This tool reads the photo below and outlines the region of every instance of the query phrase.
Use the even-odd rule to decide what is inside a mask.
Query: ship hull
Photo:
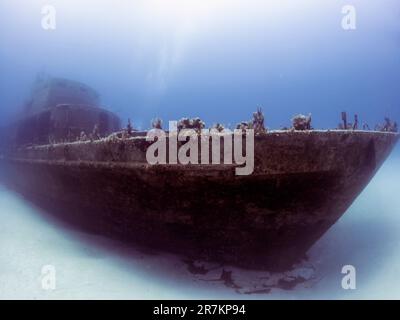
[[[338,220],[368,183],[389,154],[398,139],[398,135],[389,133],[336,131],[313,132],[273,132],[255,139],[255,169],[253,174],[248,176],[236,176],[234,165],[150,165],[145,162],[145,153],[148,143],[142,138],[114,141],[106,141],[23,148],[2,159],[2,180],[29,199],[46,208],[61,218],[86,229],[130,242],[179,253],[191,257],[272,270],[283,270],[303,258],[307,250]]]

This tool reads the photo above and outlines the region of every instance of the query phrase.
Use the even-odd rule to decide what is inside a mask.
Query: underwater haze
[[[5,127],[20,114],[38,72],[84,82],[99,92],[103,106],[119,115],[125,124],[129,118],[137,129],[149,129],[151,118],[160,117],[165,123],[185,117],[200,117],[210,126],[217,122],[232,127],[237,123],[249,119],[258,106],[263,108],[267,128],[274,129],[290,126],[293,115],[312,113],[313,128],[336,128],[341,120],[340,113],[345,110],[351,119],[357,113],[361,124],[366,123],[372,128],[386,117],[400,121],[400,2],[396,0],[205,0],[1,0],[0,5],[0,127]],[[0,299],[129,298],[157,299],[190,298],[238,298],[242,299],[309,298],[379,298],[400,299],[400,205],[399,198],[400,149],[398,146],[376,176],[347,212],[309,251],[309,261],[300,269],[313,274],[294,288],[278,288],[267,291],[258,290],[256,284],[266,273],[224,266],[222,270],[231,270],[237,288],[220,280],[221,266],[211,267],[211,274],[206,277],[196,274],[180,257],[133,248],[101,237],[82,233],[61,223],[0,184]],[[354,265],[357,269],[357,290],[344,290],[341,285],[343,265]],[[57,289],[45,291],[41,285],[42,266],[53,265],[57,271]],[[56,14],[55,29],[44,29],[42,9],[52,5]],[[355,9],[355,28],[345,29],[343,8],[349,4]]]
[[[0,86],[1,122],[5,122],[20,109],[38,72],[78,80],[88,84],[100,92],[103,105],[115,112],[126,122],[129,116],[137,128],[149,128],[152,117],[161,117],[165,122],[187,116],[199,116],[210,125],[216,122],[232,125],[251,118],[251,114],[259,105],[264,109],[267,126],[273,129],[288,126],[292,115],[312,113],[314,128],[335,128],[340,120],[340,112],[357,113],[361,122],[367,122],[371,128],[385,117],[400,119],[400,71],[400,3],[396,0],[341,1],[333,0],[267,0],[143,0],[127,1],[93,0],[43,1],[3,0],[0,4]],[[43,17],[41,11],[44,5],[52,5],[56,11],[56,30],[43,30],[41,23]],[[342,8],[350,3],[356,10],[356,30],[344,30],[342,26]]]

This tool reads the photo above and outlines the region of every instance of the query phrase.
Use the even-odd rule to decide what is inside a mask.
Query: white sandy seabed
[[[309,259],[288,274],[271,274],[267,272],[243,270],[229,266],[212,265],[199,261],[189,264],[180,257],[163,253],[151,253],[100,237],[76,231],[40,213],[40,209],[34,207],[16,194],[0,186],[0,299],[215,299],[344,299],[355,298],[400,299],[400,157],[392,156],[386,163],[348,211],[309,251]],[[356,290],[344,290],[341,285],[343,276],[341,272],[343,265],[353,265],[356,269]],[[46,265],[54,265],[56,285],[54,290],[45,290],[42,286],[43,277],[42,267]],[[296,279],[303,280],[294,287]]]

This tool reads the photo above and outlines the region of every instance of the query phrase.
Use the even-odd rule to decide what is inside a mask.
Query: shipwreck
[[[152,142],[146,141],[146,132],[134,130],[131,123],[124,130],[117,115],[100,107],[99,95],[87,85],[64,79],[41,77],[37,81],[21,118],[7,130],[7,142],[0,157],[2,182],[59,217],[85,229],[154,248],[176,252],[192,257],[273,270],[288,268],[304,256],[306,252],[345,212],[369,182],[389,155],[400,136],[393,130],[376,131],[358,130],[356,124],[333,130],[314,130],[311,126],[311,116],[299,116],[293,119],[293,129],[269,131],[264,129],[264,119],[260,110],[254,116],[254,121],[238,124],[239,129],[254,128],[254,170],[251,175],[235,175],[236,163],[188,165],[167,163],[152,165],[146,161],[146,150]],[[203,128],[205,124],[198,120],[182,119],[181,128]],[[161,121],[157,118],[153,123],[154,128],[161,129]],[[224,128],[217,123],[216,127],[220,132]],[[221,146],[221,158],[224,151]]]

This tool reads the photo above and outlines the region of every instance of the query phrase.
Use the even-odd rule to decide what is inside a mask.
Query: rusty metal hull
[[[300,132],[278,131],[255,137],[255,169],[253,175],[236,177],[233,165],[147,165],[144,154],[149,143],[142,137],[123,140],[104,140],[92,142],[52,145],[22,148],[2,159],[2,180],[29,199],[39,203],[64,219],[99,233],[142,244],[199,258],[231,263],[246,267],[254,267],[274,270],[287,268],[304,256],[306,252],[342,215],[372,178],[391,151],[399,136],[393,133],[354,131],[314,131]]]

